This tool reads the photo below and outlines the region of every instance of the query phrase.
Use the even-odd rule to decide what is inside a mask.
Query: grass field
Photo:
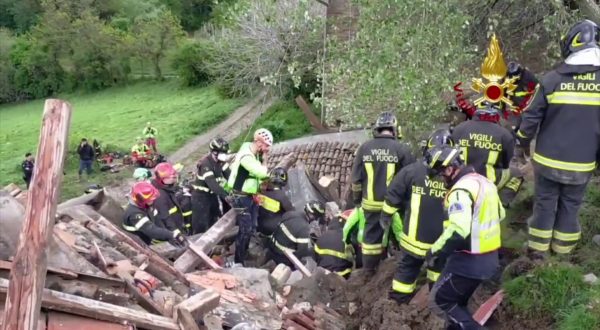
[[[185,143],[191,137],[201,133],[223,120],[234,110],[245,101],[241,99],[225,99],[218,93],[216,88],[209,87],[200,89],[180,88],[175,81],[160,82],[142,82],[128,86],[108,89],[94,94],[77,94],[61,95],[60,98],[69,101],[73,107],[69,144],[69,153],[65,170],[67,174],[63,182],[62,199],[79,195],[88,184],[95,183],[109,185],[131,174],[127,171],[115,174],[97,172],[85,183],[76,183],[78,160],[76,153],[76,146],[82,137],[99,140],[104,148],[128,152],[148,120],[158,129],[158,145],[160,153],[169,154]],[[26,152],[36,152],[43,109],[44,100],[36,100],[26,103],[0,106],[0,184],[4,186],[12,181],[24,187],[20,165]]]

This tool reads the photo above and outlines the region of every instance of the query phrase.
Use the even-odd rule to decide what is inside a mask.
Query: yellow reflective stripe
[[[517,97],[521,97],[526,96],[533,93],[526,91],[519,91],[521,92],[516,92],[513,94]]]
[[[276,247],[283,251],[287,251],[293,253],[295,252],[295,249],[289,248],[282,245],[276,240],[273,237],[272,241]]]
[[[551,238],[552,236],[552,230],[542,230],[531,227],[530,226],[528,231],[530,235],[540,238],[545,238],[543,239]]]
[[[540,243],[530,240],[528,242],[528,247],[534,250],[544,252],[549,250],[550,243]]]
[[[316,244],[314,250],[316,251],[314,252],[320,255],[327,255],[335,257],[342,259],[347,260],[349,259],[347,254],[337,251],[330,249],[323,249],[321,248],[317,245]]]
[[[352,269],[351,268],[347,268],[347,269],[340,271],[334,272],[337,274],[342,277],[346,275],[351,273]]]
[[[370,244],[362,242],[361,245],[362,249],[362,253],[365,255],[377,255],[382,253],[383,251],[383,247],[381,243],[375,244]]]
[[[522,183],[522,180],[524,179],[517,177],[511,177],[507,184],[506,182],[506,184],[505,187],[510,189],[516,192],[518,191]]]
[[[397,292],[411,294],[409,293],[413,293],[416,287],[416,282],[410,283],[412,284],[407,284],[394,279],[392,285],[392,290]]]
[[[214,176],[214,172],[213,171],[209,171],[205,173],[202,176],[198,175],[197,176],[198,179],[200,180],[204,180],[209,177],[212,176]]]
[[[382,211],[387,214],[390,215],[392,215],[397,212],[398,208],[391,206],[385,201],[383,204]]]
[[[186,228],[191,228],[191,224],[189,223],[184,225]]]
[[[192,215],[192,211],[186,211],[188,212],[183,212],[182,214],[185,218],[185,216],[189,216]]]
[[[362,191],[362,185],[360,184],[353,183],[351,186],[352,191],[358,192],[356,191]]]
[[[589,172],[594,170],[596,166],[596,162],[595,161],[588,163],[583,163],[567,162],[551,159],[543,156],[536,152],[533,156],[533,160],[534,160],[540,164],[552,168],[570,171],[579,172]]]
[[[573,233],[563,233],[555,230],[554,233],[554,238],[558,239],[562,241],[575,241],[579,240],[581,236],[581,232]]]
[[[173,233],[173,237],[176,237],[177,235],[181,235],[181,231],[178,229],[174,229],[172,233]]]
[[[194,185],[191,186],[194,188],[194,189],[210,193],[212,193],[210,189],[206,187]]]
[[[130,226],[123,224],[122,227],[128,231],[137,231],[142,228],[142,227],[145,223],[150,222],[150,219],[147,217],[142,217],[134,226]]]
[[[448,165],[450,161],[453,157],[458,151],[459,150],[453,149],[451,152],[441,165],[442,166],[446,166]]]
[[[403,233],[401,235],[401,240],[405,240],[409,243],[418,248],[426,250],[430,249],[432,244],[426,243],[421,242],[415,239],[413,239]]]
[[[388,163],[386,169],[386,187],[389,186],[394,176],[395,172],[395,164],[393,163]]]
[[[463,160],[464,160],[465,164],[468,164],[468,148],[464,146],[460,147]]]
[[[258,198],[259,197],[261,202],[260,206],[269,211],[275,213],[279,212],[281,209],[280,202],[267,196],[260,194],[258,194]]]
[[[510,174],[510,169],[502,169],[501,172],[501,177],[497,185],[498,189],[502,188],[507,185],[508,182],[511,177]]]
[[[596,105],[600,106],[600,93],[590,92],[554,92],[554,93],[547,95],[548,103],[551,104],[565,104],[588,105]]]
[[[379,201],[375,201],[371,200],[363,199],[361,205],[364,210],[371,211],[381,211],[384,203]]]
[[[310,242],[309,238],[296,238],[289,230],[285,225],[286,224],[282,224],[281,227],[282,230],[286,237],[292,241],[293,242],[299,244],[309,243]]]
[[[152,239],[151,242],[151,244],[158,244],[166,242],[166,241],[159,240],[155,239]]]
[[[489,154],[488,155],[488,159],[486,165],[486,176],[490,181],[495,182],[496,182],[495,166],[494,168],[494,166],[498,160],[499,152],[497,151],[490,150]]]
[[[428,279],[433,282],[436,282],[440,275],[440,273],[429,269],[427,271],[427,279]]]
[[[524,135],[524,133],[519,130],[518,130],[516,134],[518,137],[526,139],[524,138],[526,138],[528,137]]]
[[[367,200],[373,201],[374,199],[374,172],[373,165],[374,164],[367,162],[363,165],[365,166],[365,170],[367,174]]]
[[[410,215],[408,227],[409,227],[408,238],[412,241],[416,241],[417,231],[419,223],[419,211],[421,200],[421,195],[416,193],[412,193],[411,196],[410,206],[411,210],[410,211]]]
[[[177,206],[175,206],[168,210],[169,215],[176,213],[178,210]]]
[[[551,246],[552,250],[557,253],[562,254],[570,253],[575,247],[575,244],[566,246],[560,245],[554,242],[553,242]]]
[[[414,253],[415,255],[425,257],[428,249],[421,249],[416,247],[412,245],[408,242],[404,240],[401,240],[400,245],[401,247],[407,251]]]

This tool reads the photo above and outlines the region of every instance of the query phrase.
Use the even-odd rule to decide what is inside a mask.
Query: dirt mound
[[[287,298],[287,305],[290,309],[295,303],[308,302],[312,305],[316,305],[318,303],[322,303],[332,308],[343,315],[348,315],[348,310],[347,283],[343,278],[336,274],[332,273],[326,274],[322,268],[318,268],[311,277],[305,278],[299,281],[292,286],[292,290]]]

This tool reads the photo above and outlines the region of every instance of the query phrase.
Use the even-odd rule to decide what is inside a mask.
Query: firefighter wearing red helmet
[[[122,227],[127,231],[139,237],[145,244],[150,244],[154,241],[167,241],[176,246],[182,246],[185,240],[183,236],[179,233],[168,230],[156,222],[158,212],[154,206],[155,201],[160,195],[159,191],[149,182],[138,182],[132,188],[130,194],[130,201],[124,213]]]
[[[177,189],[178,174],[175,168],[170,163],[164,162],[157,165],[154,170],[154,178],[151,182],[154,187],[160,192],[159,196],[154,203],[154,206],[158,213],[156,221],[161,225],[176,234],[184,235],[185,231],[185,225],[183,212],[178,198],[177,197]]]

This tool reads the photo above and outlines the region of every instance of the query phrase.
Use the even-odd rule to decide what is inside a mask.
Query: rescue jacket
[[[211,194],[215,194],[222,198],[228,197],[228,194],[223,187],[226,181],[226,180],[222,164],[213,158],[212,154],[209,153],[198,162],[196,180],[194,181],[193,188],[200,191]]]
[[[516,135],[526,146],[538,130],[533,160],[540,168],[540,174],[553,180],[568,184],[581,184],[586,182],[597,165],[597,158],[600,151],[600,67],[588,65],[569,65],[563,63],[555,69],[546,74],[536,89],[533,99],[523,113],[520,127]]]
[[[157,211],[156,222],[162,225],[162,226],[175,233],[185,233],[185,226],[182,208],[176,195],[177,193],[175,185],[171,186],[164,185],[160,183],[155,179],[150,182],[159,190],[160,195],[154,202],[153,206]]]
[[[426,165],[421,162],[415,162],[402,169],[394,178],[388,189],[382,211],[382,218],[387,218],[390,223],[402,250],[418,258],[424,258],[431,245],[441,236],[446,215],[443,205],[445,195],[447,191],[444,183],[441,179],[428,177]],[[402,215],[395,220],[391,219],[396,212]]]
[[[486,178],[474,172],[468,165],[459,172],[446,196],[444,205],[447,210],[449,222],[441,235],[430,248],[433,255],[440,255],[442,259],[450,256],[446,265],[447,270],[469,278],[485,279],[492,276],[498,266],[498,258],[497,251],[501,245],[501,235],[500,222],[505,216],[505,211],[500,200],[496,186]]]
[[[178,202],[178,206],[180,204],[182,216],[184,217],[184,225],[186,230],[186,234],[191,233],[191,217],[193,212],[192,199],[191,194],[189,193],[191,187],[183,188],[176,190],[175,197]]]
[[[155,137],[157,133],[157,129],[153,127],[145,127],[142,132],[145,138],[149,139],[150,138],[155,138]]]
[[[463,158],[466,164],[471,165],[477,173],[487,177],[491,181],[495,183],[498,187],[502,187],[506,184],[510,177],[509,165],[514,153],[515,141],[513,134],[507,129],[496,123],[475,119],[463,122],[456,127],[452,133],[453,140],[460,146]]]
[[[141,144],[136,144],[132,147],[131,152],[136,156],[140,155],[138,156],[144,155],[148,153],[150,149],[145,143]]]
[[[333,221],[326,232],[316,241],[314,249],[317,265],[341,276],[345,276],[351,273],[353,265],[353,256],[351,248],[351,245],[346,244],[343,240],[342,224],[338,221]]]
[[[140,238],[144,243],[149,244],[154,242],[167,241],[174,237],[174,233],[171,231],[163,227],[160,223],[156,222],[156,218],[159,212],[153,207],[146,209],[142,209],[135,205],[130,203],[127,207],[123,215],[122,226],[125,230],[140,237]]]
[[[251,149],[252,143],[247,142],[242,145],[237,153],[231,166],[231,173],[228,179],[227,185],[232,189],[234,193],[255,194],[258,192],[260,181],[269,178],[268,169],[264,166],[262,164],[259,156],[254,154]]]
[[[304,213],[297,211],[290,211],[292,212],[287,212],[282,216],[282,220],[277,228],[273,233],[271,237],[272,248],[273,252],[284,256],[283,250],[286,250],[295,254],[298,259],[312,255],[312,250],[309,232],[309,224],[305,217]]]
[[[257,195],[259,201],[258,222],[258,230],[265,235],[271,235],[278,226],[283,214],[290,211],[294,211],[294,207],[284,191],[278,188],[274,188]]]
[[[380,135],[364,143],[357,149],[352,172],[352,188],[355,204],[360,203],[363,209],[367,211],[379,211],[382,209],[384,197],[388,186],[394,176],[400,169],[414,161],[414,159],[407,146],[401,144],[392,136]]]
[[[363,208],[361,207],[354,209],[345,221],[342,232],[343,232],[343,241],[350,245],[350,243],[354,244],[354,239],[358,243],[362,244],[364,239],[364,232],[366,221]],[[400,217],[398,213],[394,213],[392,217],[392,231],[395,236],[399,241],[397,233],[401,233],[402,228],[397,226],[398,222],[401,226],[401,221]],[[385,247],[388,243],[387,234],[388,236],[389,231],[384,232],[384,238],[382,244]]]

